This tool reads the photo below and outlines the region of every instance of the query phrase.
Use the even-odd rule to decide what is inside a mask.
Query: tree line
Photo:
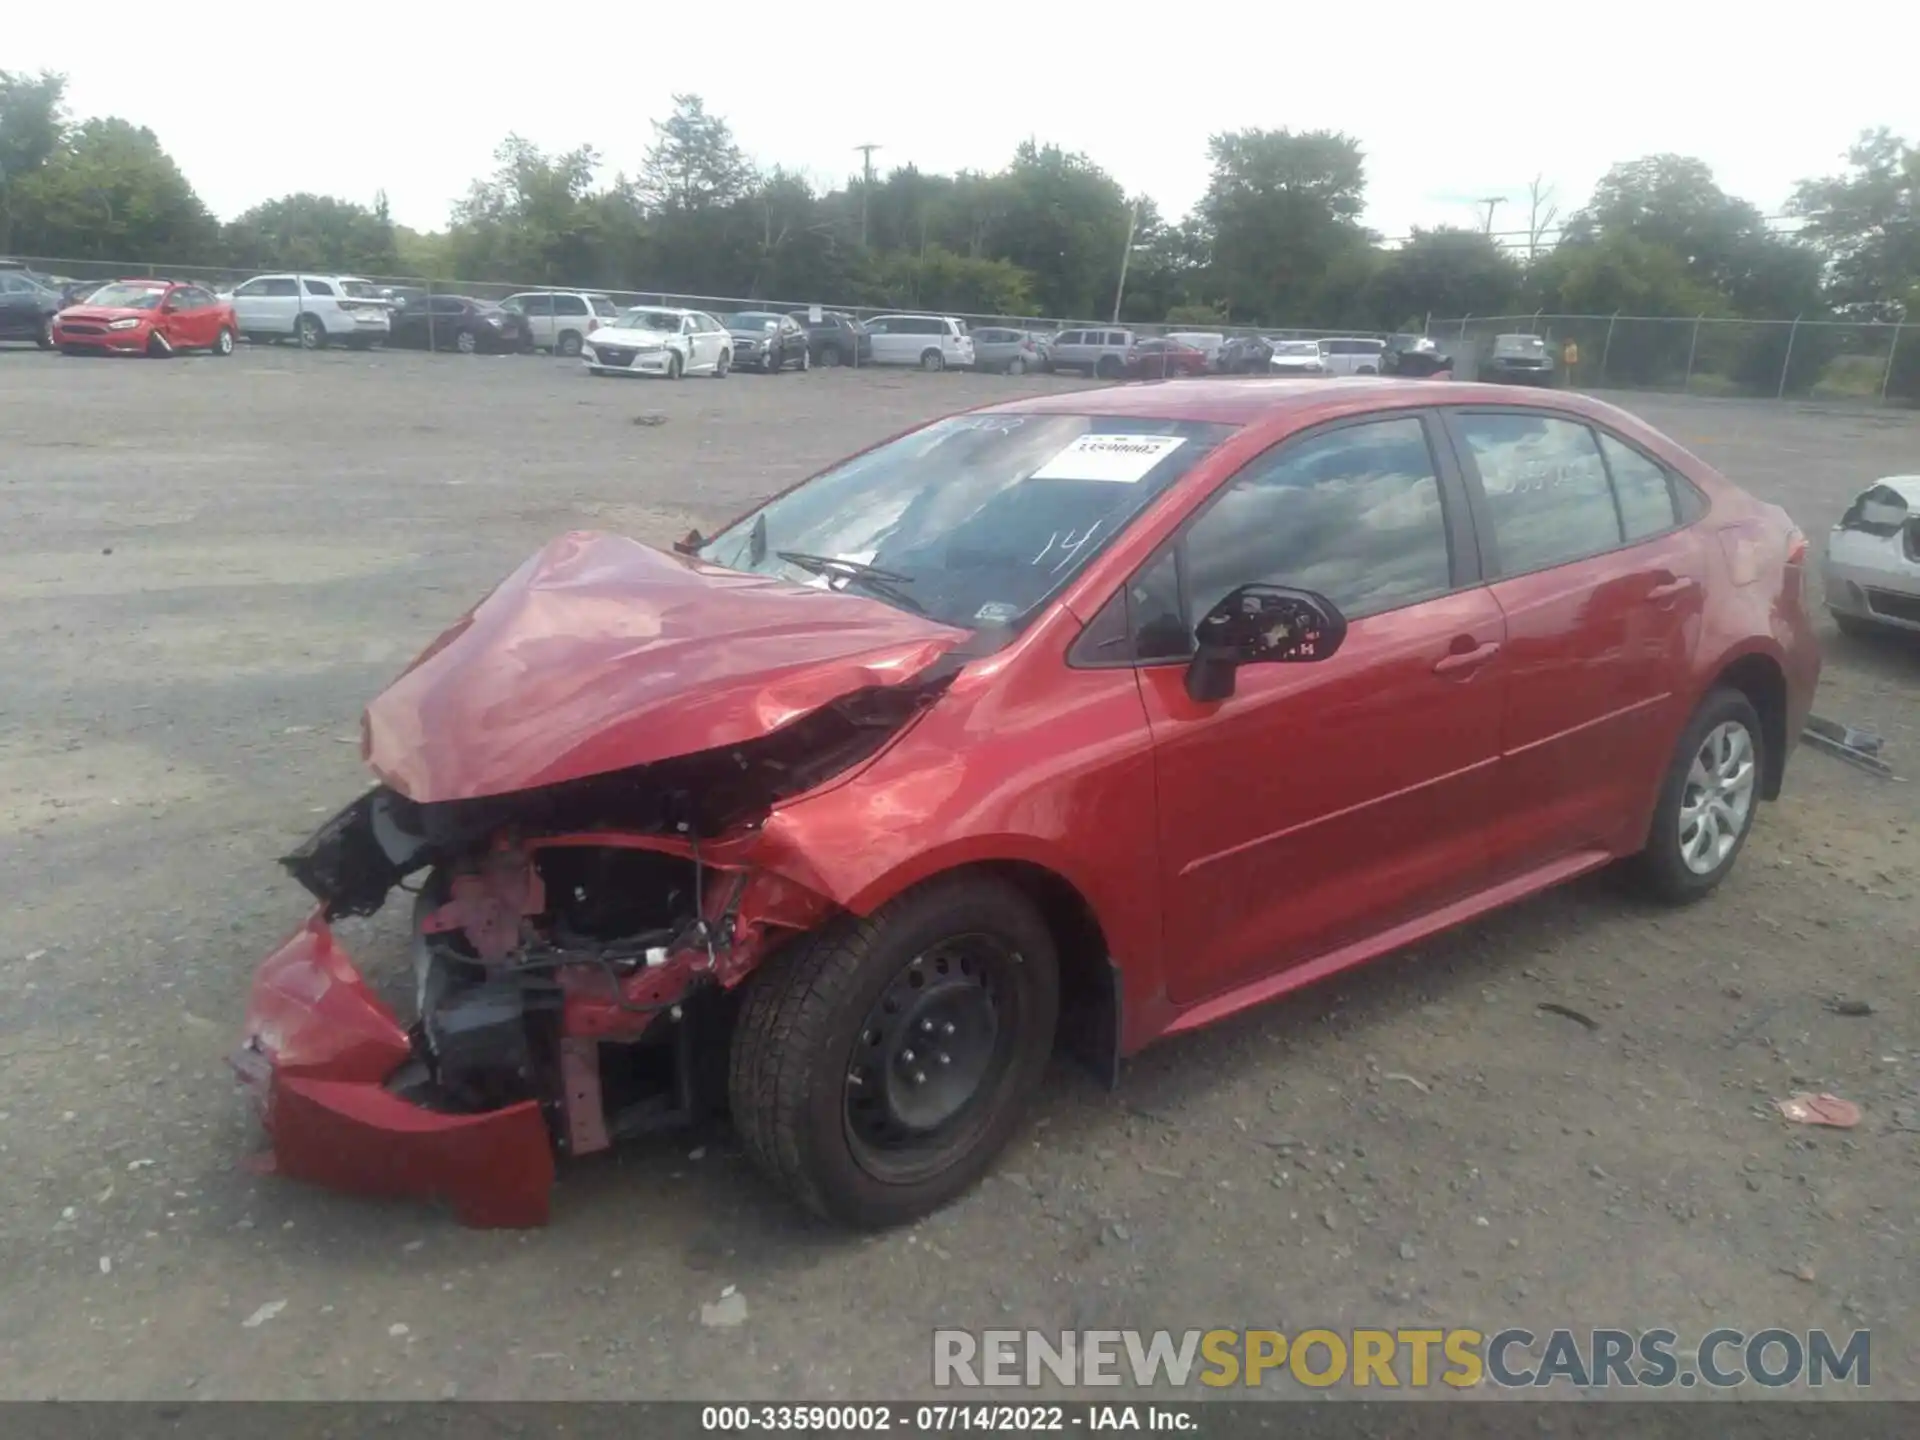
[[[1800,182],[1788,206],[1800,226],[1784,234],[1754,205],[1724,192],[1701,160],[1660,154],[1616,165],[1562,226],[1537,182],[1525,245],[1511,247],[1480,231],[1439,225],[1387,244],[1363,225],[1366,156],[1354,138],[1333,131],[1241,130],[1211,137],[1207,188],[1192,213],[1176,221],[1125,189],[1089,156],[1029,141],[999,171],[931,174],[908,164],[822,192],[797,173],[757,167],[697,95],[678,95],[636,174],[604,178],[600,155],[590,145],[556,155],[510,135],[439,231],[424,234],[393,223],[385,205],[300,193],[267,201],[223,223],[212,215],[151,131],[121,118],[71,118],[62,75],[0,72],[0,253],[266,269],[294,267],[520,284],[566,283],[629,290],[1072,318],[1107,316],[1127,257],[1123,320],[1373,330],[1418,326],[1424,317],[1531,313],[1885,321],[1920,315],[1920,149],[1885,129],[1861,135],[1837,173]],[[1627,346],[1620,377],[1673,364],[1673,336]],[[1779,373],[1786,336],[1761,333],[1730,364]],[[1920,340],[1894,386],[1920,399]],[[1824,365],[1844,340],[1834,336],[1795,364]]]

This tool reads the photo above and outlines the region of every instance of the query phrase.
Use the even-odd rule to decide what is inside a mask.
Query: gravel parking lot
[[[843,453],[938,413],[1071,380],[861,370],[669,383],[592,379],[563,361],[244,349],[232,359],[114,363],[0,352],[0,1140],[0,1397],[880,1397],[926,1393],[933,1326],[1628,1326],[1873,1329],[1875,1392],[1914,1398],[1920,1339],[1920,1020],[1916,794],[1802,749],[1728,885],[1685,913],[1640,909],[1603,879],[1576,885],[1309,994],[1147,1053],[1111,1095],[1065,1065],[988,1184],[912,1231],[856,1238],[807,1224],[752,1174],[726,1132],[641,1145],[565,1173],[550,1229],[475,1233],[426,1208],[354,1201],[249,1174],[252,1124],[225,1068],[252,968],[305,911],[304,896],[272,861],[365,784],[356,746],[358,709],[429,638],[554,532],[608,527],[658,542],[720,519]],[[1853,491],[1878,474],[1919,468],[1920,417],[1630,396],[1625,402],[1820,536]],[[1896,767],[1920,775],[1920,649],[1845,641],[1829,627],[1820,711],[1883,732]],[[1794,1089],[1835,1090],[1866,1110],[1857,1131],[1794,1129],[1768,1103]],[[395,974],[398,935],[389,913],[346,930],[350,949]],[[731,1286],[747,1301],[744,1324],[716,1330],[699,1313]],[[1584,1012],[1593,1031],[1539,1008],[1545,1001]],[[1870,1003],[1869,1016],[1835,1014],[1834,997]]]

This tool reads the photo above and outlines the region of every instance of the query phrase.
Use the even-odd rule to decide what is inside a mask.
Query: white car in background
[[[668,307],[640,306],[622,311],[586,336],[579,351],[588,370],[595,375],[636,374],[662,375],[671,380],[698,374],[724,379],[732,367],[733,338],[715,316],[704,312]]]
[[[609,295],[596,292],[535,291],[512,295],[500,303],[502,308],[517,312],[526,318],[535,347],[566,357],[580,354],[586,338],[595,331],[614,322],[621,312]]]
[[[972,339],[963,320],[950,316],[897,314],[874,317],[864,322],[871,341],[871,361],[876,364],[916,365],[931,372],[951,368],[972,368],[975,363],[975,353]]]
[[[387,338],[390,331],[390,308],[377,286],[359,276],[287,274],[256,275],[220,298],[232,304],[239,330],[248,340],[260,343],[292,339],[306,349],[321,349],[333,342],[364,350]]]
[[[1899,475],[1882,478],[1857,495],[1829,534],[1823,568],[1823,594],[1831,616],[1842,633],[1857,636],[1895,629],[1920,633],[1920,475]]]
[[[1319,377],[1328,373],[1318,340],[1270,340],[1271,352],[1268,369],[1270,374],[1303,377]]]

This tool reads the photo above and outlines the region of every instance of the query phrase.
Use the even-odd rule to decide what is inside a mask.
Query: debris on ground
[[[746,1322],[748,1311],[746,1299],[731,1286],[718,1302],[701,1304],[700,1317],[702,1325],[711,1328],[735,1328]]]
[[[668,417],[662,412],[644,412],[634,417],[632,423],[637,426],[650,427],[664,425]]]
[[[1540,1011],[1571,1020],[1590,1031],[1597,1031],[1600,1027],[1599,1022],[1582,1012],[1571,1007],[1554,1002],[1539,1002],[1536,1008]]]
[[[1863,1115],[1858,1105],[1830,1093],[1813,1094],[1797,1092],[1787,1099],[1773,1101],[1776,1107],[1790,1122],[1849,1129],[1858,1125]]]
[[[1839,997],[1832,997],[1825,1002],[1825,1008],[1833,1014],[1851,1018],[1862,1018],[1875,1014],[1875,1008],[1869,1001]]]
[[[1881,755],[1884,744],[1883,738],[1876,733],[1810,714],[1800,736],[1804,742],[1850,764],[1886,778],[1899,778]]]
[[[1388,1072],[1381,1077],[1385,1081],[1400,1081],[1412,1086],[1424,1094],[1431,1094],[1431,1088],[1428,1084],[1409,1074],[1402,1072]]]
[[[284,1298],[262,1304],[242,1322],[243,1328],[258,1328],[284,1310],[288,1302]]]

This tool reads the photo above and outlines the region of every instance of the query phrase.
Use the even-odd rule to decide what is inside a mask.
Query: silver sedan
[[[1884,477],[1860,493],[1828,534],[1823,576],[1826,603],[1838,627],[1846,634],[1858,635],[1891,628],[1920,633],[1920,475]]]

